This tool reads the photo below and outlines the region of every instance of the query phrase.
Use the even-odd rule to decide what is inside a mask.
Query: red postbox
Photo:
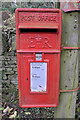
[[[61,12],[59,9],[55,9],[29,8],[19,8],[17,9],[16,10],[16,38],[17,52],[18,70],[19,98],[19,103],[21,107],[55,107],[58,105],[59,93],[59,89],[60,69],[60,54],[61,34]]]

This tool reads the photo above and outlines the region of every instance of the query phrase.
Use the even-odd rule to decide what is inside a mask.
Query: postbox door
[[[34,54],[22,54],[18,57],[20,57],[20,69],[18,69],[23,71],[20,71],[20,77],[21,75],[20,80],[20,106],[23,107],[35,107],[35,106],[37,107],[42,106],[40,107],[48,106],[46,107],[57,106],[58,104],[59,87],[59,85],[58,87],[59,77],[59,65],[60,65],[59,61],[60,55],[58,54],[43,54],[43,56],[41,56],[45,59],[40,61],[35,61]],[[43,78],[42,83],[38,82],[39,78],[35,79],[36,81],[37,79],[37,82],[35,82],[33,77],[31,80],[31,74],[32,75],[31,71],[31,67],[39,67],[39,65],[42,65],[43,64],[42,68],[40,69],[45,69],[46,67],[46,70],[43,70],[43,71],[45,75],[41,76],[37,76],[42,74],[39,74],[35,76],[34,76],[32,76],[36,78],[36,76],[39,77]],[[33,81],[33,88],[31,88],[31,81],[32,79]],[[37,87],[37,91],[33,89],[35,87],[38,86],[39,86],[39,88]],[[43,87],[45,87],[45,90],[43,89],[41,85],[43,85]],[[30,65],[34,64],[33,65],[33,66]],[[38,84],[36,85],[35,83],[36,83]],[[36,66],[34,65],[37,64]],[[32,74],[34,75],[34,73]],[[46,87],[44,86],[46,85]],[[36,68],[35,69],[36,71]]]

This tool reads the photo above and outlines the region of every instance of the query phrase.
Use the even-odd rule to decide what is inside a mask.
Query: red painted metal
[[[61,47],[62,50],[65,50],[63,49],[68,50],[79,50],[80,48],[80,47]]]
[[[43,50],[38,50],[34,49],[36,50],[17,50],[17,53],[60,53],[62,51],[58,50],[45,50],[47,51]]]
[[[19,103],[21,107],[55,107],[58,105],[59,93],[59,88],[60,70],[60,56],[61,46],[60,48],[61,42],[61,20],[62,22],[61,11],[58,9],[49,9],[43,8],[45,9],[29,8],[31,9],[25,8],[18,8],[16,11],[16,41],[18,68],[18,77],[19,95]],[[46,91],[44,91],[32,92],[30,87],[31,83],[31,73],[30,64],[33,63],[40,63],[46,63],[47,65],[47,72],[46,81],[47,79],[46,85],[47,87]],[[36,59],[36,54],[39,54],[39,52],[42,56],[43,57],[39,60]]]
[[[76,92],[80,89],[79,86],[78,87],[74,89],[64,90],[60,90],[60,92]]]

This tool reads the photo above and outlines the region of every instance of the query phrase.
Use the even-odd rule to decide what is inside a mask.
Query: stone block
[[[6,75],[4,74],[2,77],[3,80],[7,80],[8,79]]]

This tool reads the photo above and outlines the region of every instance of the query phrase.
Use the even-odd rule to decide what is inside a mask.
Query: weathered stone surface
[[[15,54],[16,46],[15,42],[16,44],[15,40],[16,42],[15,37],[15,31],[14,27],[8,27],[10,26],[6,27],[3,26],[3,33],[2,31],[3,35],[2,33],[4,40],[2,41],[3,45],[3,56],[4,54],[3,59],[0,55],[0,57],[3,61],[2,62],[2,67],[5,68],[2,72],[2,79],[6,81],[7,80],[11,82],[17,86],[18,82],[17,84],[17,72],[16,57],[16,52]],[[13,19],[12,17],[11,19]]]
[[[2,19],[5,20],[9,18],[10,16],[10,12],[8,11],[3,11],[2,14]]]
[[[2,78],[4,79],[2,80],[7,80],[7,76],[4,74]]]

